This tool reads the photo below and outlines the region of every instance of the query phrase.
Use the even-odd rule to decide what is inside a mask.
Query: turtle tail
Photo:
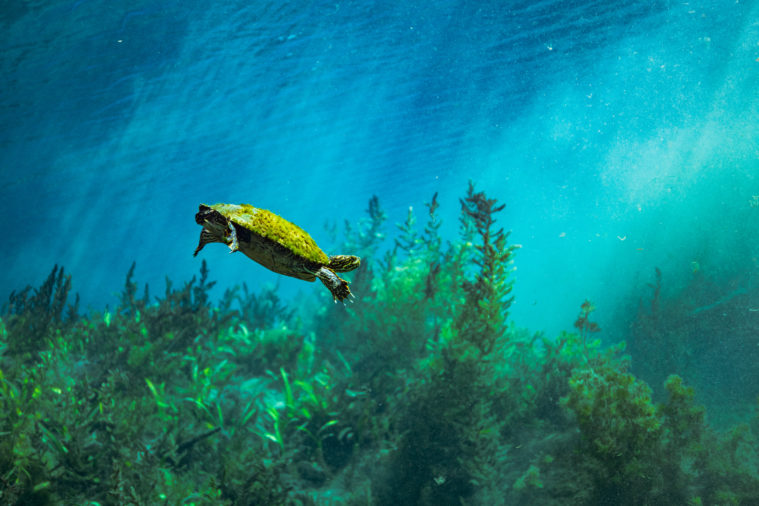
[[[330,291],[335,301],[342,301],[352,295],[349,286],[348,282],[336,275],[332,269],[322,266],[314,273]]]

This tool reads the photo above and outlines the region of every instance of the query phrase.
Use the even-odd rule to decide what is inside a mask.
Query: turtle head
[[[337,272],[346,272],[351,271],[359,267],[360,263],[360,259],[358,256],[348,255],[335,255],[329,257],[329,262],[328,267]]]
[[[195,216],[196,223],[204,227],[201,232],[199,244],[195,251],[194,255],[197,255],[204,246],[209,243],[218,242],[229,244],[229,221],[220,213],[209,206],[201,204],[198,212]]]
[[[226,217],[216,210],[209,206],[202,204],[200,204],[198,213],[196,213],[195,218],[197,224],[202,226],[210,232],[219,235],[223,235],[228,226],[229,221]]]
[[[197,225],[206,225],[206,223],[217,223],[221,224],[222,221],[225,221],[224,217],[219,213],[210,207],[204,204],[200,204],[198,213],[196,213],[195,218]]]

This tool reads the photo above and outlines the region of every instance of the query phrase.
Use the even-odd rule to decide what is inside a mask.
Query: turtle
[[[269,210],[257,208],[247,204],[230,204],[220,203],[212,205],[201,204],[195,218],[196,223],[202,226],[199,243],[194,253],[196,257],[206,244],[218,242],[226,244],[232,253],[240,251],[261,265],[276,273],[311,282],[318,278],[330,291],[335,302],[345,300],[348,296],[352,297],[348,282],[338,276],[335,272],[349,272],[360,266],[360,257],[351,255],[339,255],[329,256],[321,250],[309,234],[299,227]]]

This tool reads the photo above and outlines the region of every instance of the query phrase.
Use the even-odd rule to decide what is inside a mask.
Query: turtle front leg
[[[230,253],[233,253],[239,250],[239,245],[237,236],[236,231],[232,222],[229,222],[228,227],[228,233],[226,238],[228,247],[230,248]]]
[[[320,279],[325,286],[329,289],[333,296],[334,302],[342,301],[348,297],[354,295],[351,294],[348,282],[336,275],[334,271],[326,267],[322,266],[316,271],[312,273]]]
[[[197,256],[200,251],[202,250],[205,245],[211,243],[215,242],[219,242],[218,238],[214,236],[211,232],[204,228],[201,232],[200,236],[199,243],[195,251],[193,256]]]

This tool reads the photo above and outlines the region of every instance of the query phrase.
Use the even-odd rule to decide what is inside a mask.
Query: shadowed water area
[[[759,501],[756,410],[759,349],[759,5],[756,1],[640,2],[338,2],[130,2],[128,6],[88,2],[12,2],[0,8],[0,258],[1,401],[0,502],[12,504],[493,504],[752,504]],[[210,244],[193,258],[201,228],[193,219],[200,203],[245,203],[272,211],[307,231],[326,254],[360,255],[361,267],[339,275],[350,283],[350,304],[334,304],[326,286],[276,274],[222,245]]]

